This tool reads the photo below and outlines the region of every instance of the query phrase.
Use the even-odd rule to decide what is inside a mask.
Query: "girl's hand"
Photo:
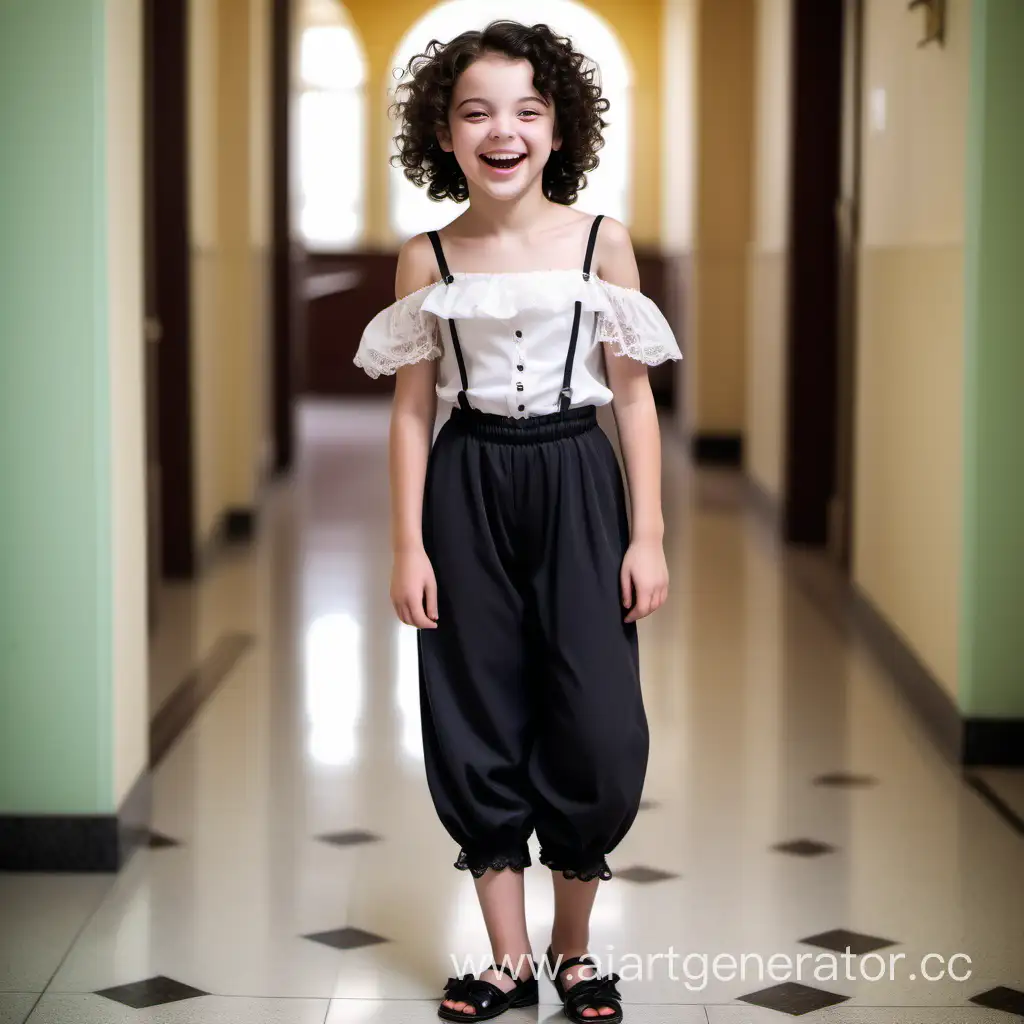
[[[392,603],[398,616],[403,623],[423,629],[437,628],[437,587],[433,570],[425,550],[420,548],[415,550],[400,550],[395,553],[393,564],[390,594]]]
[[[621,582],[623,606],[631,610],[625,618],[625,622],[633,622],[650,614],[661,606],[667,598],[669,587],[669,574],[662,543],[652,540],[635,540],[629,546],[621,567]]]

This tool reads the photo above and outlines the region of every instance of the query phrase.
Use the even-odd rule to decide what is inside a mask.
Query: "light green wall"
[[[95,813],[112,811],[112,576],[106,224],[104,0],[2,0],[0,8],[0,446],[0,813]]]
[[[1024,0],[974,0],[972,7],[972,59],[968,159],[967,251],[966,255],[965,532],[960,706],[965,714],[976,717],[1024,717],[1024,275],[1024,36]]]

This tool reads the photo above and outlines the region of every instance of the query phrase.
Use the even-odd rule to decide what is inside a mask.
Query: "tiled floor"
[[[441,985],[467,958],[485,959],[488,951],[470,876],[451,867],[457,852],[433,814],[422,773],[414,631],[396,622],[388,600],[386,407],[305,410],[303,464],[295,481],[276,490],[252,553],[232,556],[195,591],[171,593],[155,652],[154,704],[227,633],[254,640],[155,772],[153,830],[170,841],[142,850],[118,878],[0,876],[0,1024],[83,1024],[144,1021],[148,1024],[424,1024],[435,1019]],[[674,595],[661,613],[641,624],[645,694],[653,736],[645,808],[611,863],[618,876],[601,887],[593,919],[593,951],[620,974],[630,1024],[766,1024],[792,1016],[834,1024],[990,1024],[1024,1018],[1024,839],[938,756],[871,656],[857,647],[785,571],[775,546],[744,509],[728,476],[693,473],[667,442],[665,503]],[[527,873],[527,899],[535,950],[543,951],[551,921],[550,884],[544,868]],[[507,1014],[509,1024],[563,1020],[551,985],[543,981],[541,1007]],[[957,954],[965,980],[922,978],[922,958]],[[892,957],[894,976],[867,981]],[[999,778],[1000,791],[1012,795],[1017,781]]]

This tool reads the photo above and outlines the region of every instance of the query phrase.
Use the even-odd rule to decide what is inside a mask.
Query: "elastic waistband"
[[[466,411],[457,406],[452,410],[450,422],[459,429],[479,438],[500,443],[535,443],[554,440],[583,434],[597,426],[597,411],[595,406],[583,406],[575,409],[538,416],[519,418],[483,413],[473,410]]]

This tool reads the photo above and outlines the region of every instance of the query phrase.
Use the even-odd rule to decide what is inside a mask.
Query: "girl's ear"
[[[553,137],[552,142],[552,151],[559,151],[562,146],[562,139],[560,135],[556,132]]]
[[[438,143],[445,152],[453,152],[453,148],[450,130],[447,128],[438,129],[437,134]]]

